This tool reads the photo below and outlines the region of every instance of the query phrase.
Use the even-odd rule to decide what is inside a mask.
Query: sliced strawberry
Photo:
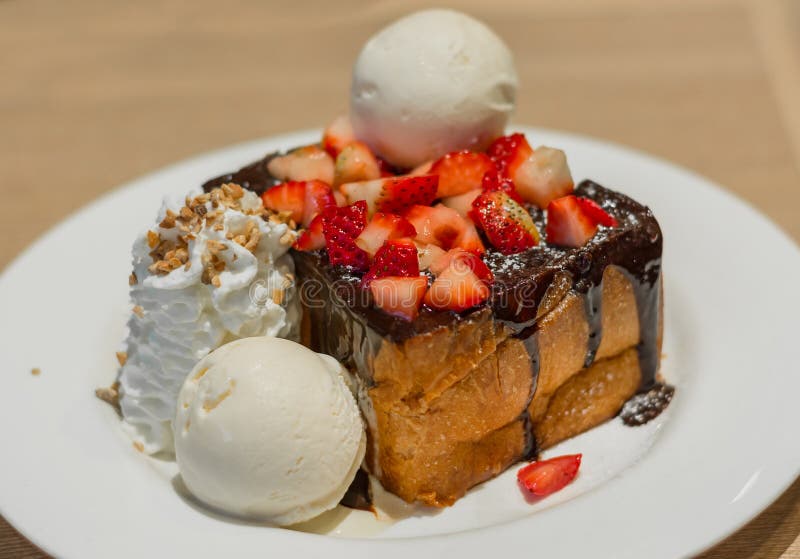
[[[406,219],[395,214],[389,214],[378,212],[373,217],[355,241],[358,246],[372,256],[374,256],[378,250],[387,240],[405,237],[413,237],[417,234],[414,226]]]
[[[380,177],[393,177],[397,175],[397,174],[393,169],[389,163],[382,159],[376,156],[376,158],[380,172]]]
[[[405,238],[386,241],[376,253],[373,262],[368,271],[362,278],[362,285],[366,287],[376,278],[388,276],[414,277],[419,275],[419,268],[417,252],[417,247],[411,239]]]
[[[337,205],[332,190],[329,185],[321,181],[315,180],[305,182],[304,210],[303,211],[302,224],[306,227],[327,207]]]
[[[425,205],[417,205],[410,208],[405,215],[415,228],[416,232],[416,240],[423,244],[434,244],[448,250],[455,246],[456,242],[463,233],[467,222],[454,210],[441,205],[433,207]]]
[[[485,253],[485,248],[480,236],[473,222],[469,220],[465,220],[465,229],[455,242],[455,246],[479,256]]]
[[[614,227],[618,226],[618,221],[604,210],[595,202],[589,198],[577,197],[577,202],[584,213],[586,215],[597,224],[608,227]]]
[[[433,244],[420,244],[417,245],[419,266],[420,270],[426,270],[430,269],[434,262],[438,261],[441,257],[445,255],[446,251],[438,246]]]
[[[449,153],[434,162],[430,170],[430,174],[439,175],[439,181],[437,197],[441,198],[458,195],[481,187],[483,176],[488,172],[495,170],[495,166],[491,159],[485,154],[465,150],[463,151]]]
[[[348,205],[347,199],[345,195],[343,194],[338,190],[334,190],[333,193],[336,204],[336,205],[340,206],[344,206]]]
[[[379,179],[375,180],[349,183],[342,184],[340,188],[350,203],[360,200],[366,200],[371,215],[377,211],[381,212],[401,214],[410,207],[417,204],[426,206],[431,204],[435,198],[438,181],[438,175],[423,175],[421,176],[404,176]]]
[[[514,254],[525,250],[539,243],[539,233],[528,211],[502,191],[494,191],[481,194],[473,203],[472,220],[481,227],[492,245],[504,254]]]
[[[448,197],[442,199],[441,202],[445,206],[455,210],[463,217],[468,217],[469,213],[472,209],[472,202],[481,194],[482,190],[480,188],[470,190],[462,194]]]
[[[362,142],[356,140],[345,145],[336,157],[334,173],[334,185],[339,185],[345,183],[370,180],[379,178],[381,175],[381,170],[377,159],[367,146]]]
[[[427,278],[422,276],[410,277],[387,276],[372,280],[369,286],[377,307],[388,313],[410,321],[415,319],[418,313],[427,289]]]
[[[546,239],[548,243],[568,247],[581,247],[595,235],[599,226],[604,225],[611,227],[616,226],[618,222],[591,200],[579,198],[573,195],[568,195],[552,201],[547,207]]]
[[[361,249],[354,242],[366,225],[367,215],[367,207],[365,202],[360,201],[348,206],[341,207],[335,206],[330,206],[323,211],[323,232],[330,262],[334,265],[348,266],[358,270],[366,270],[368,266],[368,254]]]
[[[498,171],[494,170],[486,173],[482,180],[482,190],[486,192],[495,191],[502,191],[509,195],[512,199],[522,205],[525,203],[519,194],[513,181]]]
[[[314,144],[296,149],[283,156],[278,156],[269,161],[267,168],[271,175],[280,180],[291,181],[297,181],[320,180],[332,185],[334,174],[334,160],[325,150]]]
[[[577,474],[581,464],[582,454],[560,456],[542,461],[533,462],[520,469],[516,475],[520,486],[534,496],[543,497],[558,491],[573,481]]]
[[[344,147],[351,142],[356,140],[352,125],[349,119],[346,115],[340,115],[330,123],[323,133],[322,146],[334,159]]]
[[[474,254],[460,250],[454,250],[441,257],[437,264],[444,265],[425,296],[425,304],[435,309],[446,310],[452,310],[458,312],[471,308],[485,301],[490,295],[490,285],[493,280],[491,272],[482,260]]]
[[[501,137],[497,139],[491,144],[487,150],[487,154],[491,160],[495,163],[497,169],[502,175],[513,178],[515,170],[525,161],[529,158],[533,151],[524,135],[520,133],[515,133],[510,135]]]
[[[311,251],[321,249],[325,247],[325,239],[323,229],[324,216],[321,213],[314,218],[306,229],[302,231],[293,245],[295,249],[303,251]]]
[[[305,203],[306,183],[302,181],[289,181],[275,186],[265,191],[261,196],[264,207],[274,211],[291,212],[291,217],[294,221],[299,222],[303,221]]]
[[[517,190],[523,199],[536,205],[541,208],[545,208],[550,201],[568,194],[574,190],[574,183],[567,162],[565,154],[562,150],[541,146],[534,151],[532,155],[514,170],[509,170],[508,176],[513,180]]]

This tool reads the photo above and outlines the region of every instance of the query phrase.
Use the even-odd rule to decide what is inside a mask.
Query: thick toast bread
[[[509,257],[490,250],[484,257],[495,278],[489,302],[464,314],[423,308],[418,318],[410,322],[388,315],[374,306],[368,290],[360,289],[360,275],[330,265],[325,251],[294,252],[303,306],[303,342],[313,349],[333,356],[352,369],[359,381],[359,402],[368,426],[367,468],[391,491],[409,502],[417,501],[436,506],[449,506],[471,487],[493,477],[514,463],[614,417],[630,397],[653,386],[659,365],[662,325],[661,257],[662,243],[660,228],[650,210],[627,197],[587,180],[577,186],[575,194],[593,199],[620,222],[618,227],[600,230],[586,246],[571,250],[542,245]],[[235,173],[213,179],[204,185],[208,189],[223,182],[236,182],[259,193],[277,182],[266,172],[268,157]],[[541,232],[544,228],[544,212],[534,207],[528,208]]]

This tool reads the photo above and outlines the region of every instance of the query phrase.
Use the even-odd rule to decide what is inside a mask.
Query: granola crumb
[[[144,314],[144,309],[139,305],[135,305],[132,310],[134,314],[138,316],[139,318],[143,318]]]
[[[284,291],[281,289],[274,289],[272,293],[272,299],[275,304],[280,305],[281,305],[284,299]]]
[[[32,368],[31,371],[31,375],[35,376],[39,376],[41,373],[41,369],[37,367],[38,368]]]
[[[279,240],[281,244],[286,245],[290,245],[294,242],[295,238],[295,237],[292,231],[287,231]]]
[[[118,361],[120,366],[124,366],[127,360],[127,354],[128,353],[119,351],[117,352],[116,353],[116,357]]]
[[[120,411],[119,402],[119,382],[115,382],[109,387],[95,389],[95,393],[96,397],[112,406],[118,411]]]
[[[143,444],[139,441],[135,441],[133,442],[133,446],[138,452],[142,453],[144,452],[144,448]]]
[[[221,280],[219,276],[220,275],[216,275],[212,277],[211,282],[211,283],[214,287],[219,288],[221,285]]]
[[[132,286],[137,284],[138,283],[138,279],[135,273],[136,272],[132,272],[129,277],[129,286]]]

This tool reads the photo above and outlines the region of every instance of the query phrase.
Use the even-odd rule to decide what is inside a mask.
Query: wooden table
[[[352,61],[366,38],[389,20],[428,3],[402,0],[285,3],[231,0],[109,2],[100,0],[0,0],[0,189],[7,218],[0,222],[0,268],[7,264],[36,237],[70,213],[124,181],[184,157],[232,143],[299,128],[320,126],[345,109]],[[800,235],[800,3],[795,0],[561,0],[468,0],[436,4],[457,6],[489,22],[515,51],[522,82],[516,121],[583,133],[627,144],[687,166],[720,183],[766,213],[798,241]],[[706,558],[800,558],[800,482],[796,482],[777,502],[747,526],[702,556]],[[42,554],[0,519],[0,557],[38,557]]]

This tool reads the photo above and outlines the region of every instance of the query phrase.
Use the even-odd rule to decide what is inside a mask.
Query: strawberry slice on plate
[[[304,216],[306,189],[306,185],[305,181],[290,181],[275,186],[265,191],[261,196],[264,207],[277,212],[290,212],[293,220],[298,223],[302,221]]]
[[[376,252],[375,257],[368,271],[362,278],[362,285],[366,287],[376,278],[388,276],[414,277],[419,275],[419,267],[417,247],[411,239],[406,238],[386,241],[380,249]]]
[[[341,115],[328,125],[323,134],[322,143],[323,148],[335,159],[341,150],[348,144],[356,140],[352,125],[349,119],[346,115]]]
[[[355,241],[358,246],[367,252],[370,256],[374,256],[378,250],[387,240],[405,237],[413,237],[417,234],[414,226],[406,219],[398,215],[378,212],[373,217]]]
[[[446,250],[456,247],[461,247],[477,254],[481,254],[486,250],[471,221],[464,218],[455,210],[440,204],[432,207],[419,205],[411,207],[404,215],[416,229],[416,240],[422,244],[434,244]]]
[[[491,159],[485,154],[465,150],[447,154],[433,163],[429,172],[439,177],[437,198],[454,196],[481,187],[483,177],[486,173],[494,170],[495,166]]]
[[[360,200],[366,201],[370,216],[376,212],[381,212],[401,214],[407,209],[415,205],[428,206],[435,200],[438,182],[438,175],[421,175],[419,176],[410,176],[390,177],[367,181],[347,183],[341,185],[340,189],[350,203]]]
[[[617,220],[604,211],[599,205],[588,199],[579,198],[573,195],[568,195],[552,201],[547,208],[546,239],[548,243],[565,247],[580,247],[586,244],[596,233],[600,225],[611,227],[618,225]]]
[[[481,194],[473,203],[473,209],[470,215],[474,222],[479,225],[492,245],[504,254],[514,254],[539,244],[539,232],[529,212],[503,191],[491,191]]]
[[[525,466],[518,471],[517,478],[521,487],[530,494],[537,497],[543,497],[558,491],[573,481],[577,474],[581,464],[582,454],[560,456],[542,461],[536,461]]]
[[[483,261],[476,254],[457,249],[441,257],[436,266],[432,266],[431,271],[435,268],[440,271],[425,296],[425,304],[435,309],[444,310],[452,310],[458,312],[471,308],[487,300],[490,294],[490,285],[493,280],[493,275]]]
[[[295,181],[320,180],[332,185],[334,174],[334,160],[325,150],[315,144],[296,149],[284,155],[271,159],[267,165],[269,173],[277,179],[287,181]]]
[[[324,216],[321,213],[314,218],[306,229],[301,232],[293,245],[295,249],[303,251],[311,251],[321,249],[325,247],[325,239],[323,229]]]
[[[335,161],[334,176],[334,185],[339,185],[345,183],[370,180],[379,178],[382,173],[378,160],[368,147],[363,142],[357,141],[352,141],[344,146],[338,154]]]
[[[365,202],[360,201],[351,205],[342,207],[330,206],[323,211],[323,232],[330,262],[334,265],[346,266],[362,271],[368,268],[368,254],[355,244],[355,240],[367,224],[367,207]]]
[[[369,287],[377,307],[390,314],[411,321],[417,317],[427,289],[427,278],[421,276],[413,277],[387,276],[372,280]]]

